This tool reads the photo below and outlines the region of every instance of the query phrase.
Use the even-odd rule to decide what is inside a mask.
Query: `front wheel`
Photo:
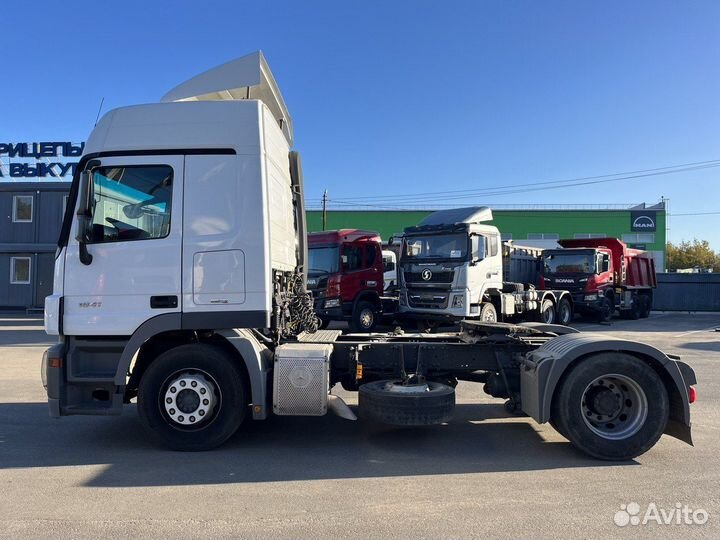
[[[376,307],[373,303],[366,301],[359,301],[353,311],[351,326],[352,330],[356,332],[372,332],[377,325],[378,311]]]
[[[200,451],[215,448],[232,436],[244,421],[248,406],[247,392],[242,374],[235,360],[222,349],[213,345],[195,343],[177,347],[165,352],[150,364],[141,379],[138,394],[138,412],[144,426],[163,444],[171,449],[181,451]]]
[[[572,444],[587,454],[606,460],[627,460],[643,454],[655,444],[665,430],[669,415],[669,399],[664,384],[655,370],[637,357],[622,353],[602,353],[584,359],[565,376],[556,389],[552,405],[552,420],[558,431],[570,440]]]
[[[480,312],[480,320],[484,322],[497,322],[497,312],[495,307],[491,302],[482,303],[482,305]]]
[[[614,310],[614,304],[609,296],[603,296],[600,301],[599,309],[597,314],[598,322],[603,323],[607,323],[611,321]]]
[[[327,329],[331,321],[330,320],[326,318],[318,317],[319,325],[318,323],[318,328],[322,330]]]

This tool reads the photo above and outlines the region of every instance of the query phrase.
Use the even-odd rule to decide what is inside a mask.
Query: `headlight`
[[[341,301],[338,297],[333,299],[329,299],[325,301],[324,306],[326,309],[329,308],[339,307],[341,305]]]
[[[598,299],[598,295],[596,294],[593,294],[589,295],[585,295],[584,297],[584,301],[595,301]]]
[[[462,308],[464,304],[464,295],[454,295],[453,297],[452,304],[452,308]]]

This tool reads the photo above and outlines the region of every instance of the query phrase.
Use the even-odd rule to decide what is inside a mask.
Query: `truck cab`
[[[58,337],[60,344],[49,353],[55,360],[46,364],[46,383],[52,414],[119,414],[123,404],[137,394],[137,380],[125,381],[133,363],[141,370],[144,354],[171,337],[190,344],[210,328],[234,329],[236,337],[251,327],[279,335],[317,323],[298,314],[296,299],[304,300],[305,236],[300,157],[292,150],[292,122],[262,54],[256,53],[207,71],[173,89],[158,103],[118,108],[105,114],[89,136],[70,191],[56,257],[53,291],[44,304],[46,333]],[[263,403],[254,414],[261,418],[268,413]],[[250,335],[243,342],[255,343]]]
[[[493,304],[494,293],[502,290],[503,274],[500,234],[497,228],[483,223],[492,219],[492,212],[486,207],[457,209],[436,212],[425,218],[418,226],[405,228],[399,265],[400,288],[400,311],[404,317],[430,318],[454,320],[480,316],[484,308],[485,320],[496,320],[499,307]]]
[[[311,233],[308,236],[308,290],[313,293],[315,310],[325,327],[332,320],[349,321],[353,330],[369,332],[375,328],[382,312],[382,299],[384,287],[384,263],[380,237],[377,232],[352,229]]]

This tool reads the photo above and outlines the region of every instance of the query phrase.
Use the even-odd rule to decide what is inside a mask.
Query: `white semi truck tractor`
[[[415,319],[426,327],[445,322],[453,323],[467,319],[477,319],[490,322],[505,320],[516,322],[526,320],[569,325],[573,317],[573,298],[566,290],[537,289],[536,285],[541,277],[540,255],[543,250],[501,242],[501,232],[494,226],[486,223],[493,220],[492,211],[486,206],[441,210],[430,214],[417,225],[405,229],[399,263],[400,292],[399,297],[399,312],[402,319]]]
[[[279,90],[261,53],[255,53],[207,71],[174,88],[158,103],[120,108],[106,113],[90,134],[72,185],[55,262],[54,288],[45,305],[45,330],[59,341],[44,353],[42,370],[51,415],[116,415],[136,400],[141,422],[163,445],[178,451],[216,448],[251,420],[260,421],[271,415],[323,415],[329,410],[353,420],[356,413],[331,392],[335,385],[360,392],[357,412],[364,421],[398,425],[426,425],[452,421],[456,383],[464,380],[482,383],[480,388],[540,422],[550,422],[581,451],[603,459],[626,459],[647,451],[665,433],[691,443],[690,404],[694,397],[695,374],[689,366],[651,346],[610,337],[581,334],[566,327],[538,323],[527,325],[475,321],[463,322],[458,332],[432,334],[343,334],[335,330],[317,331],[311,296],[305,290],[306,232],[300,159],[292,149],[292,123]]]

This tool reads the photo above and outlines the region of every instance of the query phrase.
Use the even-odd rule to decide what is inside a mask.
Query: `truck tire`
[[[558,303],[557,310],[557,323],[561,325],[568,326],[572,323],[574,316],[572,305],[570,301],[566,298],[562,298]]]
[[[327,329],[331,321],[328,319],[320,317],[318,317],[319,322],[318,327],[318,328],[322,330]]]
[[[640,305],[640,311],[639,318],[649,318],[652,307],[652,301],[651,296],[643,295],[639,297],[642,301]]]
[[[485,302],[481,304],[480,316],[480,320],[484,322],[497,322],[497,312],[494,305],[489,302]]]
[[[378,320],[378,311],[376,306],[372,303],[368,301],[361,301],[356,304],[353,313],[351,323],[351,329],[356,332],[371,332],[376,328]]]
[[[636,297],[632,299],[632,303],[630,309],[626,310],[622,310],[620,313],[622,318],[630,320],[636,320],[641,317],[644,301],[644,297],[640,296],[636,296]]]
[[[414,385],[404,386],[400,381],[382,380],[361,385],[359,389],[358,402],[358,412],[361,419],[390,425],[409,426],[433,425],[449,421],[453,414],[455,403],[455,391],[452,387],[436,382],[428,382],[424,385]]]
[[[433,333],[436,329],[440,327],[440,321],[424,319],[420,319],[415,322],[417,331],[421,333]]]
[[[656,371],[647,363],[632,355],[614,352],[597,354],[584,359],[570,369],[560,382],[553,397],[551,416],[556,429],[576,447],[589,455],[606,460],[628,460],[643,454],[655,444],[665,430],[669,415],[669,399],[665,386]]]
[[[138,394],[138,412],[144,426],[165,446],[175,451],[200,451],[212,449],[222,444],[236,432],[245,419],[248,406],[247,391],[243,375],[235,360],[219,347],[213,345],[196,343],[176,347],[163,353],[149,365],[140,382]]]
[[[547,324],[554,324],[556,316],[555,303],[549,298],[547,298],[542,301],[538,315],[538,321]]]
[[[606,323],[611,321],[614,310],[614,303],[610,296],[603,296],[601,300],[597,315],[598,322],[602,323]]]

